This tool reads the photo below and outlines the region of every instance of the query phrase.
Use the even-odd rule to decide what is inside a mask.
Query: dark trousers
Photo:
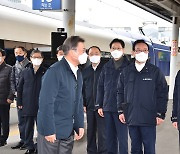
[[[129,132],[131,140],[131,154],[143,154],[143,150],[142,149],[144,149],[144,154],[155,154],[155,150],[156,134],[156,126],[150,126],[146,127],[140,126],[129,126]],[[143,148],[142,147],[143,145]]]
[[[87,153],[90,154],[106,154],[107,152],[105,142],[106,142],[105,129],[105,122],[104,118],[100,117],[97,111],[87,111]]]
[[[69,138],[65,139],[58,140],[58,138],[55,142],[55,143],[48,142],[45,138],[45,137],[40,134],[38,134],[37,144],[38,148],[38,154],[72,154],[73,147],[74,143],[74,135],[71,135]]]
[[[118,113],[114,112],[106,112],[106,111],[104,112],[106,127],[106,132],[107,140],[106,144],[108,152],[108,154],[128,154],[128,132],[127,125],[124,124],[120,122],[119,118]]]
[[[9,104],[5,105],[3,104],[1,105],[0,106],[0,142],[6,142],[7,138],[8,140],[9,132],[9,114],[10,106]]]
[[[31,149],[35,149],[34,143],[33,141],[34,131],[34,127],[35,121],[37,124],[37,117],[33,116],[27,116],[23,117],[25,118],[25,140],[24,144],[28,147],[26,148],[30,150]]]
[[[17,109],[18,117],[18,125],[20,136],[20,140],[21,138],[20,142],[23,143],[25,142],[25,119],[22,112],[22,109]]]

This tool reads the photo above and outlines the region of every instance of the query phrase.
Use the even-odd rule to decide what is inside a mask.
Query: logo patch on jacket
[[[143,78],[143,81],[151,81],[153,79],[151,78]]]

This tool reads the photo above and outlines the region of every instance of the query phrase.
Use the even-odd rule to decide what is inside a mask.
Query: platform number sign
[[[46,1],[50,3],[51,2],[53,1],[51,0],[42,0],[43,3]]]
[[[33,0],[33,10],[61,10],[62,8],[62,0]]]

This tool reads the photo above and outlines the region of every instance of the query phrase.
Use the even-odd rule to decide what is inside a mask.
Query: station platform
[[[10,135],[6,146],[2,147],[0,147],[0,154],[24,154],[26,150],[12,149],[11,150],[11,146],[16,145],[19,140],[19,133],[17,124],[13,124],[15,125],[11,125],[10,130]],[[79,141],[75,141],[73,152],[73,154],[85,154],[86,152],[86,135]],[[37,132],[35,132],[35,138],[36,138],[37,134]],[[35,139],[33,139],[35,140],[37,139]]]
[[[157,139],[156,150],[156,154],[179,154],[178,139],[178,132],[175,128],[174,129],[170,120],[172,108],[172,101],[169,101],[168,104],[168,109],[165,121],[162,125],[158,126],[157,127]],[[12,124],[10,128],[10,134],[7,145],[3,147],[0,147],[0,154],[22,154],[26,152],[23,150],[12,150],[11,147],[19,141],[19,134],[17,124]],[[83,139],[79,141],[75,141],[73,152],[73,154],[86,154],[86,143],[87,145],[86,132],[85,135]],[[129,141],[129,146],[130,144],[130,139]],[[36,137],[36,132],[35,135]],[[130,145],[129,148],[130,150]],[[111,142],[110,140],[109,142]]]

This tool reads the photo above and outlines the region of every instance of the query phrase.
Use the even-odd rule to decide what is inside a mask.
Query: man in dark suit
[[[20,46],[19,46],[14,49],[14,53],[16,58],[16,62],[14,66],[12,67],[11,80],[11,89],[16,98],[17,96],[17,89],[19,82],[19,78],[20,80],[21,73],[24,69],[29,67],[31,64],[29,60],[27,58],[27,51],[24,47]],[[25,148],[24,141],[25,143],[25,120],[22,114],[22,110],[21,108],[17,108],[18,118],[18,124],[20,136],[20,142],[19,142],[15,145],[10,148],[14,149]]]
[[[63,59],[57,62],[49,68],[43,78],[39,101],[39,108],[37,120],[38,120],[38,154],[71,154],[72,152],[74,140],[74,129],[77,134],[75,138],[78,140],[82,138],[84,134],[84,115],[83,111],[82,88],[82,84],[83,82],[81,73],[78,69],[78,65],[81,64],[86,63],[87,59],[87,55],[85,52],[84,40],[78,36],[71,36],[65,40],[63,46],[63,50],[65,55]]]
[[[57,48],[56,52],[56,56],[58,60],[58,61],[62,60],[63,56],[64,58],[63,45],[61,45]]]
[[[87,153],[90,154],[106,154],[107,152],[106,146],[105,143],[106,136],[105,135],[105,122],[104,118],[100,116],[95,108],[96,97],[97,89],[97,85],[102,68],[104,63],[101,59],[101,52],[100,48],[96,46],[93,46],[89,48],[88,53],[91,64],[90,66],[83,70],[83,93],[84,109],[85,113],[86,111],[87,119]],[[96,135],[97,137],[97,142],[96,139]]]

